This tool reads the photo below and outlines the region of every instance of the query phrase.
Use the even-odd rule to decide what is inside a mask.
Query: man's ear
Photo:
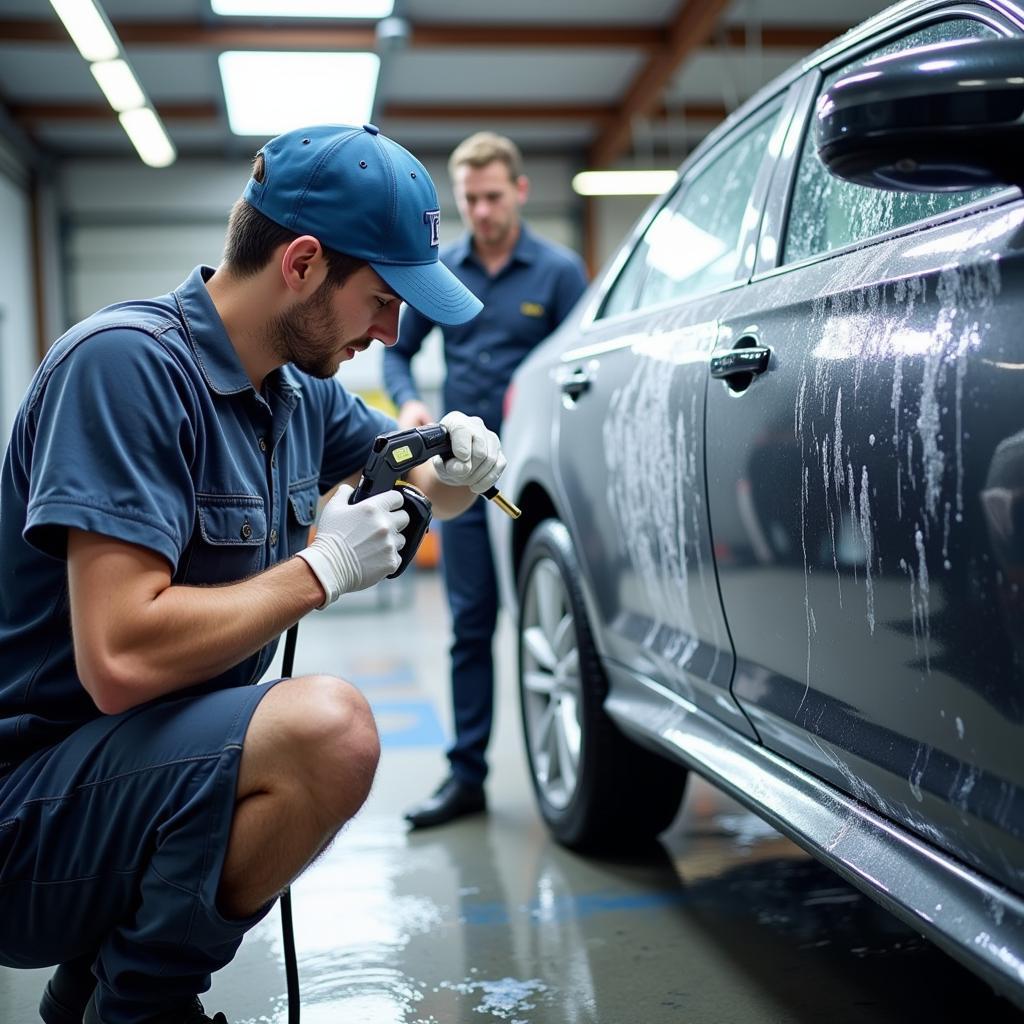
[[[282,253],[280,265],[284,283],[289,290],[306,296],[320,287],[326,275],[326,262],[322,246],[314,236],[304,235],[297,238],[287,245]]]
[[[529,178],[525,175],[520,175],[515,181],[516,190],[519,204],[521,205],[525,204],[528,198],[530,189],[530,183]]]

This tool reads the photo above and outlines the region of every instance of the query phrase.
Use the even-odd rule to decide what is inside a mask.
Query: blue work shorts
[[[217,909],[216,897],[233,818],[242,745],[254,710],[273,684],[225,689],[200,696],[162,700],[88,722],[57,745],[35,753],[0,781],[0,963],[14,968],[38,968],[94,953],[104,1020],[139,1019],[170,1000],[207,990],[210,974],[231,961],[243,936],[270,908],[246,920],[227,920]]]

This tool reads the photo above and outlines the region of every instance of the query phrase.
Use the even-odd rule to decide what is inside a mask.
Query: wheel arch
[[[514,522],[512,529],[512,557],[513,579],[517,592],[519,587],[523,556],[529,539],[540,523],[550,518],[558,519],[564,522],[546,488],[538,482],[534,481],[527,484],[519,494],[518,504],[522,509],[522,516]]]

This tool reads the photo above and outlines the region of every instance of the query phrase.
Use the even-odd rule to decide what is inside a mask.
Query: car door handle
[[[710,360],[710,374],[717,379],[725,379],[742,374],[761,374],[768,368],[772,349],[764,346],[737,347],[725,353],[712,356]]]
[[[591,387],[591,377],[582,369],[577,369],[574,373],[564,380],[561,384],[561,391],[576,400]]]

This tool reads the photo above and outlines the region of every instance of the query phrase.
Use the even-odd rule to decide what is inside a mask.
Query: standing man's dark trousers
[[[75,961],[93,968],[100,987],[95,1002],[103,1022],[133,1024],[209,988],[211,974],[231,961],[244,935],[270,908],[244,920],[224,918],[215,901],[234,815],[239,764],[249,720],[271,685],[226,689],[195,697],[152,702],[120,714],[95,718],[55,746],[37,752],[0,781],[0,965],[31,969]]]
[[[487,773],[485,754],[491,732],[494,700],[493,640],[498,610],[498,591],[489,538],[484,500],[478,500],[462,515],[441,524],[442,558],[454,637],[451,649],[451,670],[455,734],[455,741],[448,754],[454,776],[461,782],[470,785],[481,785]]]

